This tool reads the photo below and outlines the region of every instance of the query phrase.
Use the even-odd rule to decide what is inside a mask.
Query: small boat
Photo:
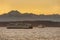
[[[33,27],[32,28],[31,24],[11,24],[7,26],[7,29],[32,29]]]

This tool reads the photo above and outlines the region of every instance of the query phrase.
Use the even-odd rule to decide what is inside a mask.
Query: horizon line
[[[7,13],[0,14],[1,15],[7,14],[12,11],[17,11],[21,14],[28,14],[39,15],[60,15],[60,14],[55,13],[49,14],[42,14],[44,13],[39,14],[35,14],[31,12],[25,12],[23,13],[18,10],[13,10],[6,12]]]

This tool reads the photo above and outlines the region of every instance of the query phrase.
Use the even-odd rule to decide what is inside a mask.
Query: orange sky
[[[23,13],[28,12],[28,13],[41,14],[53,14],[53,13],[57,14],[55,13],[59,14],[60,12],[60,0],[0,0],[0,14],[6,13],[12,10],[17,10]]]

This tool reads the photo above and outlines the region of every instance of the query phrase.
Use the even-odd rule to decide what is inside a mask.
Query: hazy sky
[[[40,14],[47,14],[60,13],[60,0],[0,0],[0,14],[6,13],[12,10],[17,10],[23,13],[27,12],[31,13]]]

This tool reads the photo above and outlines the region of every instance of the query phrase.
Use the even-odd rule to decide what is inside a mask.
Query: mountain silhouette
[[[23,14],[16,10],[13,10],[5,14],[1,15],[0,16],[0,22],[1,22],[5,21],[3,22],[8,21],[35,21],[40,20],[41,21],[43,20],[46,21],[44,20],[49,21],[55,21],[60,22],[60,15],[55,14],[51,15],[36,15],[32,13],[23,13]]]
[[[12,11],[8,12],[10,16],[11,15],[20,15],[20,12],[16,10],[17,11]]]

